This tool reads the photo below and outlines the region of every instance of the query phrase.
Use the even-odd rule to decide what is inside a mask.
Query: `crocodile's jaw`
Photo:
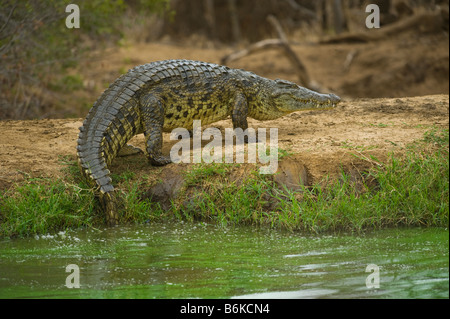
[[[299,98],[294,96],[286,95],[278,98],[275,102],[278,109],[282,112],[286,113],[290,113],[298,111],[316,109],[324,109],[331,108],[335,107],[340,100],[336,95],[332,94],[320,94],[320,97],[303,97]]]
[[[334,94],[321,94],[299,86],[292,82],[277,80],[273,92],[271,96],[273,103],[280,112],[289,113],[297,111],[320,108],[331,108],[336,106],[336,104],[340,102],[340,98]]]

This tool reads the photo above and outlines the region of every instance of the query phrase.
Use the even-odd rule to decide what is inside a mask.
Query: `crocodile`
[[[193,120],[201,120],[204,126],[231,117],[233,128],[248,129],[247,116],[261,121],[275,119],[293,112],[308,109],[334,107],[341,99],[333,94],[321,94],[285,80],[272,80],[257,75],[251,72],[211,63],[186,60],[164,60],[137,66],[121,76],[108,87],[94,104],[80,128],[77,145],[77,153],[80,169],[84,177],[95,190],[96,195],[106,216],[107,225],[118,225],[119,207],[118,198],[111,180],[109,167],[114,158],[118,156],[120,151],[127,150],[131,147],[127,143],[134,135],[144,133],[146,145],[145,153],[150,164],[158,166],[165,165],[172,161],[162,154],[162,133],[178,128],[192,129]]]

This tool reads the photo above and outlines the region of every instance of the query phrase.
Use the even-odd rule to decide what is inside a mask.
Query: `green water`
[[[0,242],[0,298],[240,298],[449,298],[449,229],[404,229],[375,231],[365,235],[320,235],[316,236],[247,227],[240,227],[227,229],[205,224],[176,223],[168,225],[159,224],[134,227],[120,227],[101,231],[89,230],[56,234],[37,238],[6,240]],[[365,278],[376,273],[365,271],[368,264],[376,264],[379,268],[379,288],[367,288]],[[66,278],[76,274],[65,270],[70,263],[78,266],[80,288],[66,288]]]

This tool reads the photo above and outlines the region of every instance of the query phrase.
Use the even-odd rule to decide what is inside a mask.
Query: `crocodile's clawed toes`
[[[127,144],[121,148],[118,154],[119,157],[131,156],[134,155],[143,154],[144,152],[143,150],[137,147],[132,146],[134,145]]]
[[[163,166],[172,163],[172,159],[171,161],[170,157],[162,156],[163,155],[159,156],[153,157],[148,157],[148,159],[151,165],[156,166]]]

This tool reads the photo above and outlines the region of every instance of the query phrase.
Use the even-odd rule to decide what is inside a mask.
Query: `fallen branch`
[[[354,49],[347,54],[346,59],[344,63],[344,72],[348,72],[352,63],[357,55],[359,54],[359,50]]]
[[[293,65],[298,75],[299,83],[301,85],[314,90],[320,90],[320,87],[315,82],[311,81],[305,66],[297,55],[292,49],[289,44],[286,36],[279,22],[274,16],[270,15],[267,19],[275,29],[278,35],[279,39],[268,39],[260,41],[250,45],[248,48],[230,54],[225,56],[221,59],[221,64],[226,64],[230,62],[244,57],[259,51],[276,48],[276,49],[280,49]]]
[[[401,33],[401,32],[410,31],[414,29],[418,29],[422,32],[430,32],[438,30],[442,28],[444,23],[441,10],[430,13],[428,12],[419,13],[386,26],[383,26],[379,29],[370,29],[364,32],[347,33],[325,39],[320,41],[321,44],[345,43],[366,42],[382,40],[389,36]]]

